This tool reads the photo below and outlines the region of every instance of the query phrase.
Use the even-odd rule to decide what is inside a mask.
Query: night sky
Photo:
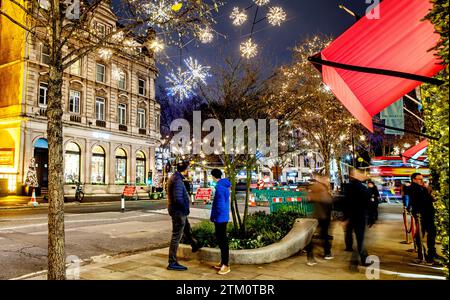
[[[271,26],[266,19],[255,26],[253,38],[259,46],[259,55],[252,60],[256,63],[263,63],[265,68],[270,69],[290,61],[291,57],[291,50],[296,44],[308,36],[320,33],[337,36],[343,32],[355,22],[353,17],[337,6],[342,3],[348,8],[359,14],[363,14],[368,6],[364,0],[271,0],[271,5],[281,6],[287,13],[287,21],[279,27]],[[217,22],[213,29],[227,37],[217,36],[211,44],[189,45],[182,52],[182,58],[192,57],[198,59],[201,64],[213,66],[221,63],[224,56],[239,56],[239,44],[248,37],[256,8],[248,9],[248,19],[246,23],[238,27],[233,25],[229,16],[233,7],[246,8],[252,4],[253,0],[230,0],[221,8],[215,18]],[[176,47],[166,49],[166,54],[170,59],[172,67],[159,65],[160,73],[157,84],[165,86],[165,76],[170,69],[179,65],[180,61],[180,52]],[[258,19],[264,16],[267,10],[266,6],[259,10]]]

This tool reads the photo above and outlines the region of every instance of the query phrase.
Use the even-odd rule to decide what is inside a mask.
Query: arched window
[[[98,184],[104,184],[105,182],[105,153],[104,149],[100,146],[96,145],[98,146],[93,147],[92,151],[91,168],[91,183]]]
[[[115,155],[116,159],[115,174],[115,183],[118,184],[125,184],[127,181],[127,155],[125,151],[121,148],[117,148]]]
[[[145,183],[146,175],[145,177],[146,167],[146,159],[145,155],[142,151],[138,151],[136,154],[136,185],[144,185]]]
[[[64,167],[64,177],[66,183],[74,183],[79,182],[80,178],[80,159],[81,151],[79,146],[76,143],[70,142],[65,146]]]

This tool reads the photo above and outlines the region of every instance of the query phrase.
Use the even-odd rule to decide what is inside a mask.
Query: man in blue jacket
[[[169,180],[167,189],[168,203],[168,212],[172,219],[172,236],[169,249],[169,264],[167,268],[169,270],[183,271],[187,270],[187,267],[180,265],[177,260],[177,256],[176,256],[179,244],[183,236],[183,232],[187,241],[191,244],[193,253],[199,250],[201,247],[196,240],[192,237],[191,227],[188,220],[188,216],[190,212],[189,207],[190,203],[189,196],[184,183],[183,180],[188,174],[188,163],[179,163],[177,166],[177,171],[173,174]]]
[[[210,221],[214,223],[216,236],[221,252],[221,263],[213,267],[218,269],[218,275],[224,275],[230,272],[231,270],[229,266],[229,248],[227,234],[227,225],[229,220],[230,208],[230,191],[231,183],[227,178],[222,179],[222,173],[218,168],[211,171],[212,178],[216,183],[214,199],[212,205]]]

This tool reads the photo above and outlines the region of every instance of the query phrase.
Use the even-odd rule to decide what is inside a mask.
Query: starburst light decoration
[[[120,68],[114,67],[112,69],[112,79],[117,81],[120,80],[121,76],[123,76],[125,74]]]
[[[246,22],[248,18],[248,17],[244,10],[240,10],[238,7],[234,7],[232,12],[229,18],[233,20],[233,25],[238,26],[239,26]]]
[[[163,23],[169,21],[171,17],[171,14],[172,10],[171,5],[168,5],[165,0],[161,0],[159,1],[155,1],[156,3],[151,2],[146,4],[145,5],[144,7],[149,15],[151,15],[154,20],[159,23]]]
[[[191,82],[192,86],[196,88],[197,87],[199,82],[201,82],[206,85],[206,78],[211,77],[210,72],[209,74],[210,68],[211,67],[201,65],[197,60],[192,58],[193,57],[190,57],[184,61],[188,69],[189,77],[189,81]]]
[[[267,5],[270,1],[271,0],[253,0],[256,5],[261,6]]]
[[[214,36],[210,27],[206,27],[204,28],[200,28],[198,32],[198,37],[201,43],[208,44],[206,43],[211,43],[214,37]]]
[[[256,56],[258,52],[258,46],[251,40],[253,39],[249,39],[241,44],[240,47],[241,55],[246,58],[248,59],[252,58]]]
[[[184,60],[184,64],[185,64],[188,70],[184,71],[179,67],[176,72],[169,73],[166,77],[166,80],[169,85],[167,89],[168,95],[179,99],[183,100],[195,95],[195,90],[202,84],[206,85],[206,79],[211,76],[209,72],[211,67],[202,65],[195,59],[191,57]]]
[[[112,50],[108,49],[105,49],[103,48],[99,50],[98,53],[100,57],[101,58],[107,60],[109,60],[112,56],[113,53]]]
[[[283,9],[280,7],[271,7],[270,6],[269,11],[267,14],[267,18],[269,23],[274,26],[281,26],[281,24],[285,21],[287,16]]]
[[[150,43],[150,46],[149,46],[152,51],[156,53],[163,51],[165,47],[164,43],[160,40],[160,39],[156,38]]]
[[[189,77],[187,73],[182,71],[179,67],[176,72],[171,73],[166,76],[166,80],[169,86],[167,89],[168,95],[174,97],[178,98],[182,100],[186,99],[193,95],[193,87],[189,81]]]

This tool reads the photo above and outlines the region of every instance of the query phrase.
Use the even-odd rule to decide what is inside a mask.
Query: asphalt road
[[[65,205],[66,256],[75,255],[82,259],[89,259],[94,256],[133,252],[137,250],[146,250],[164,247],[168,245],[171,229],[170,216],[155,212],[166,207],[166,201],[128,201],[126,205],[126,210],[123,214],[120,210],[120,203],[104,203],[77,205]],[[37,208],[15,209],[0,209],[0,279],[8,279],[47,269],[47,208],[42,206]],[[194,219],[192,223],[199,221]]]

